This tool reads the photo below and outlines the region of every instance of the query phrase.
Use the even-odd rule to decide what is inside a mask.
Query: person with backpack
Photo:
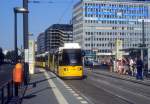
[[[139,56],[136,61],[136,65],[137,71],[136,79],[140,79],[143,80],[143,62]]]

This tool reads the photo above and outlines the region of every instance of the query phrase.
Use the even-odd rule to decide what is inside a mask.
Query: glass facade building
[[[60,47],[64,45],[64,43],[71,42],[73,41],[73,37],[71,36],[73,36],[72,31],[72,25],[68,24],[53,24],[53,25],[46,29],[45,32],[45,51],[53,52],[54,51]]]
[[[145,42],[147,46],[149,45],[150,37],[150,29],[149,31],[150,23],[150,16],[149,12],[150,10],[150,6],[145,2],[141,0],[140,1],[136,0],[81,0],[81,1],[74,5],[73,14],[73,38],[74,42],[78,42],[87,53],[92,51],[93,53],[93,50],[97,50],[98,53],[110,53],[115,47],[115,43],[117,39],[121,40],[123,44],[122,45],[123,49],[129,48],[133,48],[138,47],[140,43],[141,44],[143,40],[143,35],[142,37],[143,31],[143,23],[144,23],[144,30]]]
[[[52,52],[59,48],[60,47],[64,45],[64,43],[71,42],[73,41],[73,32],[72,28],[73,30],[72,24],[53,24],[42,33],[38,35],[40,36],[37,37],[37,53],[40,54],[47,52]]]
[[[40,33],[37,38],[37,53],[40,54],[45,52],[45,33],[43,32],[44,33]]]

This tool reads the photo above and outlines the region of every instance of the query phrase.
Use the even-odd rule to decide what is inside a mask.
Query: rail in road
[[[80,94],[85,96],[85,98],[86,98],[94,104],[149,104],[150,100],[150,87],[142,84],[136,83],[126,80],[119,79],[104,75],[94,73],[94,72],[89,70],[85,70],[85,74],[87,77],[87,78],[81,81],[79,80],[75,80],[69,81],[71,80],[67,80],[64,82],[70,86],[70,87],[74,89]]]
[[[81,80],[62,80],[52,73],[47,71],[43,70],[43,73],[35,75],[32,79],[32,83],[37,82],[37,87],[35,88],[28,88],[28,89],[23,100],[23,104],[33,104],[39,103],[50,104],[48,103],[57,104],[144,104],[149,104],[150,101],[149,96],[150,98],[150,88],[147,86],[129,81],[120,79],[113,78],[108,76],[93,73],[93,71],[85,70],[85,79]]]
[[[104,75],[98,74],[90,70],[85,70],[84,73],[86,77],[85,76],[83,80],[63,80],[57,77],[56,75],[49,71],[47,71],[43,69],[37,69],[40,70],[40,71],[33,75],[31,78],[30,84],[26,90],[25,94],[22,98],[22,104],[73,104],[149,104],[150,100],[150,90],[149,86],[137,83],[134,83],[130,81],[115,78]],[[35,89],[32,85],[33,85],[36,84],[36,85]]]
[[[90,104],[87,100],[76,92],[70,87],[66,84],[65,85],[64,81],[57,77],[56,75],[49,71],[43,70],[45,69],[39,69],[37,68],[35,69],[40,71],[38,72],[32,76],[31,77],[31,84],[36,83],[36,87],[34,88],[31,86],[28,87],[25,94],[23,98],[22,104]]]
[[[97,69],[93,70],[93,73],[98,74],[99,74],[110,77],[123,80],[130,81],[134,83],[136,83],[141,84],[146,86],[150,86],[150,78],[145,78],[144,76],[144,80],[137,80],[135,76],[125,75],[119,75],[118,73],[106,71],[104,70]]]

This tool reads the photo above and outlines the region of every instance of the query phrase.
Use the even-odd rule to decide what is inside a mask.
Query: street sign
[[[25,51],[25,62],[28,63],[29,62],[29,58],[28,53],[29,55],[28,50],[29,49],[25,49],[24,53]]]
[[[116,59],[122,59],[123,51],[119,51],[122,49],[122,40],[116,40]]]
[[[150,73],[150,48],[148,48],[148,54],[147,52],[148,56],[148,73]]]
[[[35,56],[34,47],[34,41],[33,40],[29,40],[29,63],[33,63],[35,60],[34,54]]]
[[[35,44],[34,40],[29,40],[29,53],[28,51],[29,55],[28,58],[29,56],[29,72],[30,74],[34,74],[35,62]]]

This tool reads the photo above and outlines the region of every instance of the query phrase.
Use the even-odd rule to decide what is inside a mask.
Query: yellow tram
[[[45,68],[50,70],[55,73],[60,77],[66,79],[71,79],[82,78],[83,76],[83,64],[82,57],[83,57],[81,48],[78,43],[66,43],[65,42],[64,47],[60,47],[58,51],[54,53],[55,54],[49,53],[45,54],[44,61],[45,59],[45,66],[41,66],[44,67],[45,67]],[[44,62],[39,62],[42,63]]]
[[[40,54],[35,57],[36,62],[35,63],[36,67],[38,67],[45,68],[46,64],[45,58],[45,54]]]
[[[83,71],[82,56],[82,51],[79,45],[75,43],[67,43],[63,46],[65,47],[60,47],[58,54],[58,65],[57,72],[58,76],[62,77],[63,78],[82,78],[83,76]]]

